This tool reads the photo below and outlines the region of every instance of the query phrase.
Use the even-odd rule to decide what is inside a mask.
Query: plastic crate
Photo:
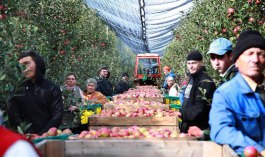
[[[179,97],[165,95],[163,98],[163,103],[166,104],[172,104],[181,105],[181,103]]]
[[[109,101],[112,101],[112,96],[106,96]]]
[[[93,110],[95,114],[100,114],[102,110],[102,105],[100,104],[97,104],[93,105]]]
[[[100,104],[92,104],[90,105],[85,105],[80,107],[81,110],[85,110],[92,111],[96,114],[100,114],[102,109],[102,105]]]
[[[170,104],[170,109],[172,110],[179,111],[179,110],[181,107],[181,105],[174,104]]]
[[[88,118],[94,115],[95,114],[100,114],[102,109],[102,105],[100,104],[93,104],[89,105],[84,105],[80,107],[81,117],[81,124],[87,124],[88,122]]]

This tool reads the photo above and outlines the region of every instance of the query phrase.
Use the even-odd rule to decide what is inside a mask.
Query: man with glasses
[[[64,109],[64,113],[62,125],[61,127],[66,128],[71,128],[74,133],[75,133],[76,128],[79,127],[80,123],[80,121],[78,117],[79,113],[79,103],[81,103],[84,97],[83,95],[83,91],[77,86],[76,87],[77,77],[74,73],[69,73],[66,78],[65,81],[65,85],[61,86],[62,95],[63,97]]]

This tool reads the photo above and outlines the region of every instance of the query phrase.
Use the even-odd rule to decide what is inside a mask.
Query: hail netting
[[[183,17],[191,8],[193,4],[191,0],[84,0],[87,5],[91,8],[95,9],[100,17],[115,31],[117,36],[129,46],[136,54],[149,52],[158,54],[162,55],[166,48],[173,38],[173,29],[177,27],[180,21]]]

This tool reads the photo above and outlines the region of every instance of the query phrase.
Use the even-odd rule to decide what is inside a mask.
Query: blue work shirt
[[[235,77],[221,86],[215,91],[213,99],[212,106],[210,113],[210,118],[209,122],[211,127],[211,131],[210,135],[211,139],[220,144],[228,144],[239,154],[243,154],[244,148],[247,146],[253,146],[260,152],[265,149],[265,109],[263,104],[258,94],[253,91],[245,80],[239,72]]]

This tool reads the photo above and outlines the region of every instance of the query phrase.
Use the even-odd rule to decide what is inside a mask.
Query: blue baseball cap
[[[207,54],[211,54],[224,55],[228,50],[232,50],[232,45],[231,41],[227,40],[229,39],[223,38],[219,38],[215,40],[210,44],[209,52],[208,50]]]

